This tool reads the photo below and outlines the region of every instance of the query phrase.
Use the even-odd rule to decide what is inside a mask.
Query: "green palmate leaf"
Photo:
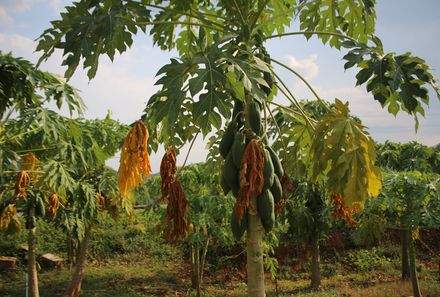
[[[182,30],[179,34],[177,39],[176,40],[176,47],[178,50],[180,57],[184,58],[189,55],[190,56],[195,52],[197,51],[195,41],[197,37],[197,35],[195,29],[191,26],[187,26],[186,30]],[[191,18],[188,18],[189,23],[191,20]]]
[[[164,75],[154,84],[162,86],[161,90],[151,97],[147,105],[146,111],[150,120],[157,124],[161,122],[163,126],[167,129],[168,135],[173,135],[174,128],[186,97],[186,93],[184,90],[184,84],[187,80],[190,74],[196,69],[197,65],[191,60],[183,60],[171,59],[171,63],[163,66],[156,75]]]
[[[439,175],[435,174],[423,174],[417,171],[402,171],[388,174],[384,174],[383,189],[378,199],[368,203],[376,207],[370,207],[370,212],[374,211],[380,216],[384,217],[389,224],[402,228],[409,228],[413,230],[420,228],[438,228],[440,222],[438,218],[439,208]]]
[[[352,49],[343,57],[347,61],[345,68],[350,68],[356,65],[361,69],[356,76],[357,80],[357,85],[367,84],[367,90],[373,94],[375,100],[379,101],[383,107],[388,107],[388,111],[395,115],[401,110],[413,115],[416,120],[416,129],[418,125],[417,116],[419,114],[424,115],[423,105],[428,105],[429,101],[428,90],[423,86],[430,85],[436,93],[440,100],[440,89],[424,60],[413,56],[409,53],[398,55],[392,53],[384,54],[379,40],[375,38],[376,47],[369,47],[364,44],[349,42],[345,42],[344,46]]]
[[[67,194],[75,191],[78,185],[73,176],[73,172],[65,163],[53,160],[48,160],[43,166],[43,170],[45,173],[42,177],[39,183],[54,193],[57,193],[61,196],[66,197]]]
[[[60,139],[65,139],[68,137],[67,122],[66,118],[59,115],[55,112],[41,107],[36,108],[30,108],[22,112],[17,123],[22,133],[26,131],[29,133],[26,137],[27,142],[30,147],[53,146],[57,144]]]
[[[313,177],[315,181],[324,171],[327,178],[326,185],[330,191],[334,191],[342,195],[346,204],[350,206],[355,203],[362,206],[365,200],[372,196],[377,196],[381,187],[380,176],[380,171],[375,165],[376,156],[374,142],[365,130],[365,127],[349,116],[348,105],[336,100],[336,108],[334,113],[330,113],[322,117],[317,126],[313,137],[311,149],[314,163],[313,168]]]
[[[194,42],[199,51],[186,56],[180,60],[174,59],[168,64],[161,68],[157,75],[163,75],[155,84],[162,85],[162,89],[151,98],[146,109],[149,119],[153,120],[155,126],[160,123],[161,134],[165,140],[178,136],[184,141],[188,138],[177,130],[183,126],[187,127],[194,126],[201,130],[205,136],[213,129],[219,129],[222,124],[222,119],[230,117],[233,99],[243,99],[245,90],[253,94],[254,98],[260,101],[266,100],[266,96],[260,86],[268,86],[266,81],[262,77],[261,71],[270,71],[269,66],[261,60],[236,46],[226,51],[224,42],[231,41],[233,36],[220,37],[216,35],[213,43],[207,44],[205,32],[202,28]],[[175,125],[178,120],[180,125]]]
[[[316,31],[323,32],[344,34],[360,42],[367,42],[369,36],[374,33],[375,19],[375,13],[373,9],[374,1],[352,0],[316,0],[314,1],[307,1],[300,9],[300,29],[306,31]],[[325,43],[329,42],[330,46],[339,48],[341,45],[341,41],[339,37],[327,35],[317,35]],[[309,39],[312,35],[306,35]]]
[[[286,1],[268,1],[266,8],[264,9],[259,17],[258,24],[262,31],[268,36],[272,35],[275,31],[279,34],[284,33],[286,28],[290,26],[292,20],[295,15],[295,10],[293,9],[296,4],[297,0],[290,0]]]
[[[310,126],[287,113],[282,110],[276,110],[274,117],[275,121],[277,122],[274,128],[275,123],[273,121],[269,122],[271,128],[269,130],[269,135],[274,138],[273,148],[283,160],[284,168],[292,178],[300,180],[310,180],[311,174],[311,168],[310,164],[312,163],[310,151],[311,142],[313,131]],[[279,127],[279,132],[277,127]]]
[[[226,77],[220,66],[213,63],[214,61],[206,60],[203,67],[198,69],[194,77],[189,82],[191,94],[193,98],[203,90],[207,91],[200,94],[198,100],[193,105],[193,115],[195,119],[195,124],[200,127],[204,135],[206,135],[211,131],[212,127],[220,129],[222,122],[222,117],[229,117],[232,106],[229,94],[223,91],[226,84]]]
[[[0,51],[0,119],[7,112],[12,111],[21,111],[30,108],[38,107],[49,101],[54,101],[59,109],[66,102],[71,114],[75,109],[80,115],[84,109],[84,104],[76,89],[57,76],[48,72],[44,72],[36,69],[34,65],[24,59],[14,57],[10,54],[5,54]]]
[[[47,30],[38,38],[39,42],[37,47],[37,51],[43,51],[43,55],[40,59],[40,62],[48,58],[57,47],[63,49],[63,54],[64,58],[63,65],[69,66],[64,77],[71,78],[81,59],[85,59],[83,63],[84,68],[89,68],[88,73],[90,80],[95,76],[98,66],[99,56],[105,54],[113,60],[116,51],[123,53],[132,43],[132,36],[136,34],[138,30],[146,31],[146,22],[150,21],[150,12],[141,2],[132,0],[124,1],[105,1],[83,0],[85,1],[76,2],[71,6],[66,7],[66,12],[61,13],[61,20],[51,22],[53,27]]]

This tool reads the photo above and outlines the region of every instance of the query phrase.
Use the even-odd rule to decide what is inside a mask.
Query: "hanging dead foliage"
[[[21,197],[25,198],[26,196],[26,189],[29,185],[30,181],[30,177],[26,170],[22,170],[17,174],[15,184],[15,189],[14,200],[13,198],[14,203]]]
[[[33,153],[27,153],[22,157],[21,166],[21,170],[28,171],[32,171],[36,169],[39,161]]]
[[[161,200],[167,200],[170,193],[171,187],[175,179],[175,175],[177,167],[176,166],[176,152],[172,146],[168,146],[167,150],[165,154],[162,159],[160,167],[161,183],[161,191],[162,195]]]
[[[175,176],[177,168],[176,163],[176,150],[171,146],[169,146],[162,159],[160,168],[161,182],[161,201],[167,201],[167,217],[166,236],[166,240],[174,243],[180,238],[186,237],[188,228],[190,223],[189,220],[189,208],[185,193],[180,183]]]
[[[17,216],[17,211],[15,205],[11,204],[10,204],[5,207],[0,215],[0,229],[1,231],[5,231],[11,228],[11,225],[18,226],[17,229],[19,229],[20,223]]]
[[[288,193],[292,193],[296,191],[297,186],[291,181],[289,177],[286,173],[286,170],[284,170],[284,173],[280,180],[280,181],[282,188],[282,197],[280,201],[280,202],[275,205],[275,210],[277,214],[281,214],[284,207],[287,203],[288,198],[287,195]]]
[[[167,217],[166,240],[172,242],[176,242],[180,238],[186,237],[189,224],[189,208],[185,193],[179,181],[178,180],[174,180],[169,189],[170,191],[168,196]]]
[[[122,149],[120,162],[120,166],[118,172],[118,184],[120,193],[124,196],[126,196],[128,192],[143,182],[144,177],[149,176],[151,171],[150,162],[150,158],[147,149],[147,144],[149,135],[148,131],[142,121],[137,121],[134,125],[125,139]]]
[[[106,207],[105,198],[101,193],[102,192],[97,192],[95,196],[98,201],[98,206],[99,210],[103,211]]]
[[[40,163],[40,162],[36,156],[32,153],[28,153],[23,156],[22,155],[21,164],[21,169],[22,171],[26,171],[29,175],[30,179],[32,179],[34,183],[40,178],[41,174],[37,171],[39,167]]]
[[[56,216],[58,208],[60,207],[64,208],[64,207],[61,203],[58,197],[55,193],[52,193],[49,197],[48,215],[49,215],[52,220],[54,220]]]
[[[251,140],[246,147],[241,161],[239,179],[240,177],[240,187],[235,208],[238,221],[240,222],[246,209],[252,209],[251,202],[252,198],[261,194],[264,183],[264,175],[263,171],[264,163],[264,151],[261,143],[257,140]]]
[[[345,220],[348,224],[353,225],[357,223],[352,217],[353,213],[357,210],[354,208],[350,208],[345,205],[344,202],[342,195],[338,193],[334,192],[333,192],[331,196],[334,206],[333,216],[336,220],[337,219]]]

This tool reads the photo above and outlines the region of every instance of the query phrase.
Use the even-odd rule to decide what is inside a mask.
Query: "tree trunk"
[[[191,286],[194,290],[195,289],[197,288],[196,283],[196,276],[195,251],[194,244],[191,244],[190,248],[191,256],[191,260],[190,258],[191,264]]]
[[[85,265],[87,257],[88,244],[90,235],[90,227],[86,227],[83,240],[79,245],[79,253],[77,254],[76,265],[75,271],[72,277],[72,279],[68,289],[64,296],[65,297],[78,297],[80,293],[83,277]]]
[[[201,260],[200,269],[200,284],[203,284],[204,268],[205,268],[206,258],[208,248],[210,239],[208,237],[205,244]]]
[[[199,297],[200,297],[200,254],[199,245],[200,244],[196,243],[195,254],[195,271],[196,289],[196,296]]]
[[[410,278],[409,257],[409,244],[408,246],[409,241],[409,237],[410,235],[408,230],[401,230],[402,256],[402,268],[401,275],[402,281],[408,281]]]
[[[67,258],[70,270],[71,268],[72,270],[74,263],[75,265],[75,250],[74,243],[70,234],[68,233],[66,233],[66,237],[67,253]]]
[[[313,238],[311,244],[312,251],[311,272],[311,286],[314,290],[319,289],[321,280],[320,265],[320,259],[319,242],[318,238]]]
[[[265,297],[264,271],[263,260],[263,252],[262,243],[264,232],[259,215],[255,211],[249,210],[248,218],[247,239],[247,259],[248,297]],[[256,202],[255,197],[252,200],[253,209],[256,209]]]
[[[411,234],[409,234],[408,235],[409,241],[409,258],[410,274],[413,291],[413,296],[416,297],[422,297],[420,290],[417,276],[416,265],[416,260],[415,249]],[[412,231],[408,231],[408,232],[409,233]]]
[[[28,230],[28,296],[31,297],[39,297],[38,278],[37,274],[36,261],[36,229],[34,226],[34,228]]]

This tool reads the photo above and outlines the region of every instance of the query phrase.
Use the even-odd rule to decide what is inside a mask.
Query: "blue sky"
[[[425,118],[421,119],[418,134],[415,133],[413,118],[402,114],[396,118],[385,111],[365,91],[365,86],[355,88],[355,70],[344,71],[342,58],[344,53],[324,45],[319,41],[313,38],[307,42],[301,35],[268,41],[268,49],[273,57],[290,65],[307,78],[322,97],[332,101],[336,97],[349,102],[353,113],[359,117],[368,128],[374,139],[380,142],[387,140],[402,142],[414,140],[430,145],[440,143],[440,104],[431,90],[431,103]],[[141,35],[136,37],[133,47],[127,52],[116,58],[114,64],[106,57],[100,58],[100,66],[96,78],[89,82],[84,71],[79,69],[70,82],[79,89],[88,107],[85,116],[89,118],[103,118],[110,109],[113,117],[125,123],[131,123],[139,118],[148,99],[155,91],[154,76],[158,69],[177,54],[173,52],[163,52],[152,46],[151,38],[147,35]],[[411,52],[427,61],[436,77],[440,77],[440,38],[438,38],[440,29],[440,1],[436,0],[413,1],[407,0],[378,1],[376,8],[377,14],[376,34],[382,39],[386,51],[393,51],[397,53]],[[23,57],[33,62],[38,59],[38,54],[33,53],[35,46],[34,40],[50,25],[50,21],[57,19],[64,6],[71,2],[63,0],[0,0],[0,51],[12,51],[14,55]],[[313,98],[306,88],[294,77],[279,69],[283,79],[290,86],[297,98]],[[61,64],[61,55],[57,52],[49,61],[41,66],[42,69],[61,74],[65,72]],[[199,139],[195,149],[190,156],[189,162],[204,160],[204,141]],[[162,152],[152,156],[153,171],[157,171]],[[112,160],[112,166],[117,166],[118,158]],[[184,159],[184,150],[180,158]]]

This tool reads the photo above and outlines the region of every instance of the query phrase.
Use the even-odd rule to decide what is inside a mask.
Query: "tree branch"
[[[340,38],[349,40],[355,42],[359,42],[353,38],[350,37],[339,33],[328,32],[322,31],[300,31],[296,32],[291,32],[273,35],[264,38],[265,40],[272,39],[278,37],[290,36],[297,35],[325,35],[338,37]]]
[[[271,58],[270,60],[275,63],[283,67],[291,72],[303,81],[310,90],[314,95],[323,107],[328,111],[330,111],[330,109],[324,101],[320,97],[312,87],[303,76],[302,76],[297,72],[288,66],[283,63]]]

